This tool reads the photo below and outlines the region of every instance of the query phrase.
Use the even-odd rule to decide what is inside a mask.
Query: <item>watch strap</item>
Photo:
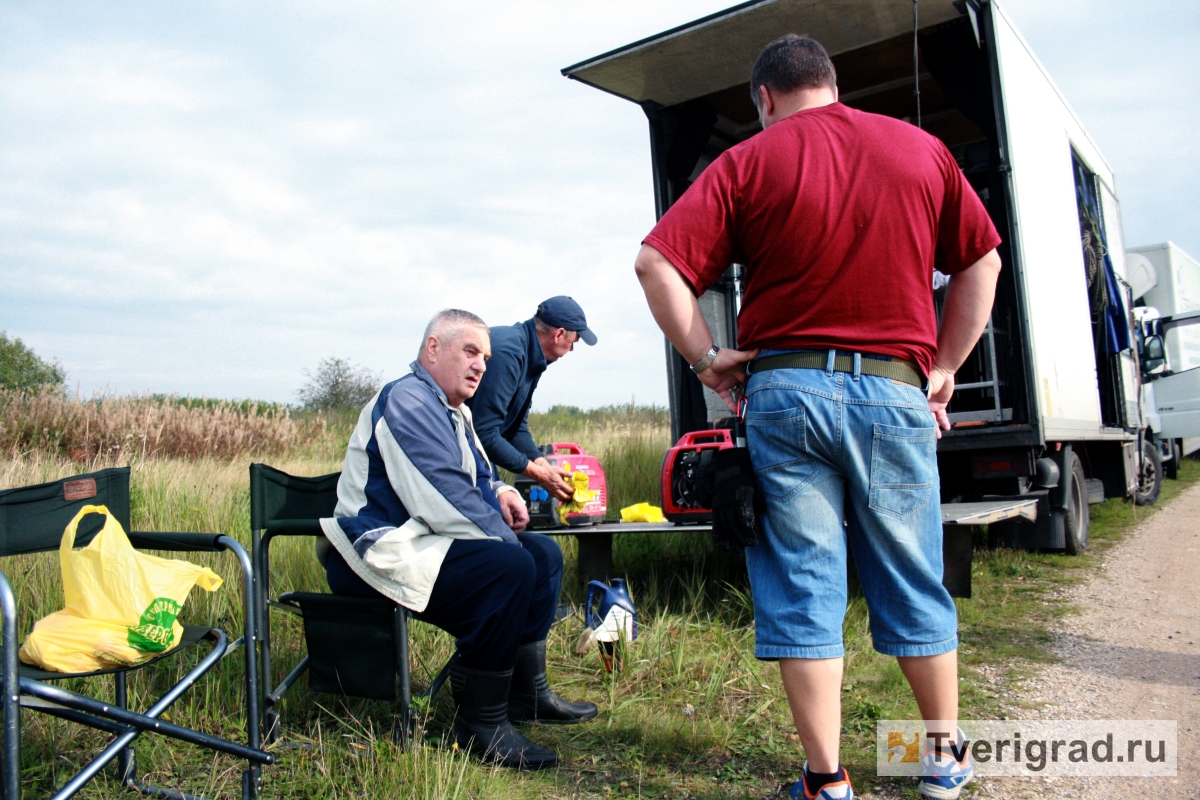
[[[693,372],[699,374],[709,368],[719,353],[720,347],[714,343],[700,360],[691,365]]]

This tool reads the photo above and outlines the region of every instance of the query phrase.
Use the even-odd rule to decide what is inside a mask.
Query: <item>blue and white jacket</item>
[[[480,471],[468,441],[470,436],[489,473],[490,465],[473,428],[470,409],[464,404],[455,409],[422,365],[413,361],[412,373],[386,385],[363,409],[349,443],[339,484],[335,517],[320,520],[327,540],[318,543],[318,554],[323,562],[331,545],[370,587],[417,613],[425,609],[447,551],[454,539],[496,539],[520,546],[515,535],[476,483]],[[516,490],[495,480],[490,485],[495,494]]]

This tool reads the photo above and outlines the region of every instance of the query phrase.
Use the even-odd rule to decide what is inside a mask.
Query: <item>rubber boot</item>
[[[553,724],[571,724],[585,721],[597,717],[598,707],[590,702],[568,702],[554,693],[548,683],[546,668],[546,641],[522,645],[519,649],[514,669],[508,704],[508,718],[514,722],[530,721]]]
[[[450,681],[456,706],[456,712],[453,729],[457,744],[483,760],[519,769],[536,770],[556,766],[557,752],[536,744],[525,737],[512,725],[507,716],[508,696],[513,671],[489,672],[465,668],[456,655],[450,667]]]

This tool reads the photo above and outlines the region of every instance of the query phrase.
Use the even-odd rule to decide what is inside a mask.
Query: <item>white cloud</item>
[[[86,391],[100,387],[289,400],[320,357],[343,356],[391,375],[405,371],[427,317],[444,306],[466,306],[496,325],[525,319],[546,296],[570,293],[582,302],[601,345],[581,348],[553,368],[538,391],[537,405],[666,401],[663,345],[631,272],[638,242],[653,223],[647,123],[638,107],[561,77],[558,68],[724,7],[728,2],[572,4],[540,1],[518,4],[329,2],[175,5],[99,2],[68,16],[51,3],[0,8],[0,284],[0,325],[64,364]],[[1156,27],[1135,31],[1144,60],[1124,59],[1095,2],[1069,6],[1013,0],[1006,4],[1117,169],[1129,230],[1154,236],[1166,220],[1195,222],[1191,204],[1196,166],[1192,51],[1175,47],[1172,80],[1164,79],[1155,37],[1195,35]],[[1174,93],[1189,99],[1191,112],[1170,101]],[[1168,234],[1186,247],[1191,231]],[[1144,219],[1132,204],[1156,210]]]

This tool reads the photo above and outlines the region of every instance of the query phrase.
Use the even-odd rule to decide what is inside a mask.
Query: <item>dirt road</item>
[[[1056,627],[1053,651],[1062,659],[1016,689],[1013,695],[1036,705],[1033,711],[1014,709],[1012,717],[1056,719],[1165,719],[1178,721],[1179,767],[1176,778],[1004,779],[980,780],[973,796],[1006,798],[1043,797],[1117,800],[1200,799],[1200,488],[1198,484],[1156,514],[1106,555],[1101,570],[1093,579],[1068,591],[1067,598],[1082,613],[1067,617]]]

